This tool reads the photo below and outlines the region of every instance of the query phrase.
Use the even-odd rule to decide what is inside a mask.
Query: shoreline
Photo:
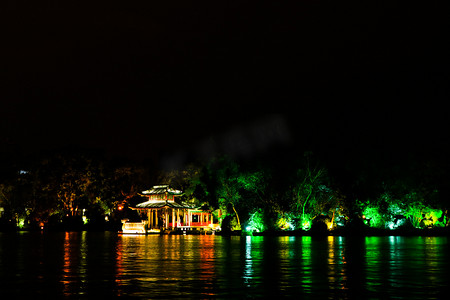
[[[306,231],[280,232],[276,231],[252,233],[246,235],[253,236],[358,236],[362,237],[381,236],[450,236],[450,228],[419,229],[410,229],[406,230],[402,229],[397,229],[393,230],[385,229],[364,228],[358,231],[352,230],[341,229],[330,231],[323,232],[314,231],[316,232]]]
[[[119,235],[153,235],[151,236],[159,235],[163,236],[172,235],[215,235],[225,237],[238,236],[277,237],[301,237],[305,236],[314,237],[332,236],[353,237],[373,237],[396,236],[412,237],[416,236],[435,237],[443,237],[450,236],[450,228],[419,229],[411,229],[405,230],[399,229],[393,230],[383,229],[363,228],[363,230],[358,231],[341,229],[330,231],[324,231],[320,232],[316,231],[276,231],[254,232],[243,232],[239,231],[229,232],[217,232],[213,233],[209,232],[192,232],[185,234],[181,232],[169,232],[158,234],[127,234],[113,229],[109,230],[69,229],[65,230],[60,228],[59,230],[36,230],[32,229],[4,230],[0,230],[0,233],[38,233],[42,234],[53,233],[76,232],[103,233],[111,233]]]

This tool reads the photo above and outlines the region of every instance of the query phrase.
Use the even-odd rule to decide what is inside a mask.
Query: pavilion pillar
[[[176,209],[172,208],[172,229],[176,228],[175,227],[175,210]]]
[[[154,213],[154,209],[151,209],[151,228],[154,228],[154,220],[155,218]]]
[[[163,225],[162,219],[163,217],[163,210],[159,209],[158,208],[156,213],[157,217],[157,220],[158,228],[161,228]]]
[[[168,217],[168,215],[167,208],[164,209],[165,219],[164,221],[165,225],[164,223],[164,228],[167,229],[168,227],[168,220],[169,222]]]
[[[164,225],[160,223],[160,219],[162,219],[162,211],[159,210],[161,209],[156,209],[155,212],[156,216],[156,220],[155,224],[156,223],[158,228],[160,228]]]

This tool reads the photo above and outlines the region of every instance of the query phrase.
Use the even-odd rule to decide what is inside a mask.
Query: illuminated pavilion
[[[188,230],[210,230],[217,229],[217,224],[213,224],[213,217],[211,212],[200,208],[196,208],[176,200],[177,197],[181,196],[184,192],[172,188],[168,185],[157,185],[146,191],[142,191],[139,195],[147,199],[146,201],[138,204],[132,209],[137,210],[144,221],[137,223],[125,222],[123,228],[123,233],[143,233],[167,231]]]

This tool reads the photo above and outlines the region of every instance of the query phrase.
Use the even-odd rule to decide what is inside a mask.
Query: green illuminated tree
[[[232,217],[235,223],[234,229],[240,229],[247,216],[256,209],[267,206],[266,188],[267,175],[261,170],[253,170],[255,169],[244,170],[234,161],[226,157],[219,157],[206,166],[202,175],[199,180],[195,194],[200,196],[203,195],[209,202],[212,207],[221,209],[224,217],[228,216]]]
[[[227,215],[236,214],[236,219],[240,218],[235,211],[235,206],[238,202],[240,197],[238,191],[235,178],[238,174],[238,165],[234,162],[227,158],[221,157],[213,160],[207,164],[199,175],[192,193],[194,197],[201,198],[208,202],[211,207],[215,209],[222,209],[222,221]]]
[[[366,224],[371,227],[382,229],[384,229],[387,221],[390,219],[388,213],[389,201],[392,197],[387,193],[383,193],[381,196],[374,199],[368,199],[365,201],[357,201],[361,211],[361,216]]]
[[[292,176],[291,183],[287,190],[286,195],[290,202],[290,210],[282,209],[283,216],[280,222],[282,223],[289,218],[293,219],[292,214],[296,216],[295,228],[309,229],[314,221],[326,223],[329,229],[333,228],[336,224],[336,220],[339,220],[341,225],[344,219],[348,219],[349,211],[345,195],[340,192],[333,184],[326,168],[318,160],[314,158],[310,152],[306,152],[303,160]]]
[[[323,205],[331,200],[332,196],[331,190],[325,185],[326,177],[326,170],[317,163],[313,166],[311,162],[310,154],[306,153],[306,162],[305,166],[298,169],[296,173],[296,180],[293,184],[290,190],[292,201],[292,208],[300,217],[301,226],[304,228],[309,228],[312,220],[322,212]]]

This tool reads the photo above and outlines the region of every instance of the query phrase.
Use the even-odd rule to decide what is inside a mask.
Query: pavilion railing
[[[145,223],[143,222],[125,222],[127,223],[123,223],[122,229],[123,233],[145,233]]]

